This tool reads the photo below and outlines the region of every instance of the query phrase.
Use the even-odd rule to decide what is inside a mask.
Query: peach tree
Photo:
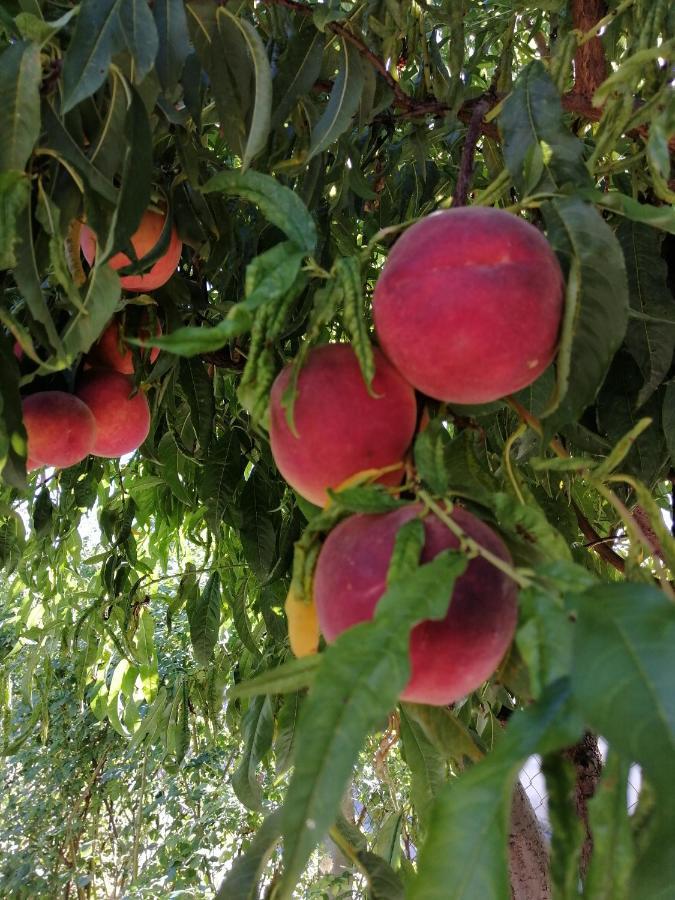
[[[675,460],[675,392],[673,6],[665,0],[361,0],[152,0],[7,0],[0,8],[0,708],[3,779],[0,890],[12,896],[180,896],[216,892],[219,898],[354,896],[384,898],[666,898],[674,890],[672,775],[675,756],[675,541],[672,533]],[[546,779],[551,834],[544,834],[517,779],[524,762],[537,754]],[[637,809],[629,815],[625,788],[634,763],[644,779]]]

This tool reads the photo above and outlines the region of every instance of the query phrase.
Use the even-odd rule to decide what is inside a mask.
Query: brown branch
[[[589,542],[588,547],[593,550],[606,562],[623,574],[625,571],[625,560],[610,547],[606,544],[607,538],[603,538],[599,535],[576,503],[572,500],[572,506],[574,510],[580,530]]]
[[[460,162],[458,175],[452,204],[453,208],[466,205],[473,175],[476,144],[480,135],[483,118],[489,107],[489,100],[485,98],[475,106],[471,118],[465,139]]]
[[[418,99],[410,96],[388,70],[384,61],[368,47],[365,41],[346,26],[337,22],[327,24],[327,29],[352,44],[382,77],[393,92],[393,105],[400,111],[396,114],[401,118],[442,117],[453,111],[452,107],[443,102],[428,98]],[[563,109],[589,122],[599,122],[603,109],[592,105],[591,99],[596,87],[605,79],[600,77],[601,67],[598,58],[598,46],[602,53],[602,47],[598,38],[592,38],[580,47],[575,58],[575,71],[581,64],[574,91],[563,95],[561,99]],[[470,99],[461,105],[456,114],[460,121],[470,125],[477,105],[488,102],[486,113],[505,98],[488,92],[482,96]],[[600,19],[601,15],[594,16],[593,9],[604,8],[604,0],[574,0],[580,22],[588,22],[587,30]],[[281,6],[307,16],[313,14],[313,9],[298,0],[262,0],[263,4]],[[493,139],[499,139],[499,128],[492,122],[481,121],[481,133]],[[645,126],[627,132],[633,137],[647,138],[648,131]],[[603,70],[606,74],[606,66],[603,53],[602,60]],[[328,87],[327,82],[322,82],[322,87]]]

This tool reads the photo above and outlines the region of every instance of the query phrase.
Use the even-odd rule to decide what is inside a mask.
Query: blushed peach
[[[96,440],[91,450],[92,455],[107,457],[118,457],[136,450],[143,442],[149,433],[150,423],[150,412],[146,395],[139,391],[132,396],[132,381],[126,376],[113,370],[99,369],[90,369],[84,375],[77,389],[77,395],[90,409],[96,422]]]
[[[270,404],[270,434],[272,454],[283,477],[302,496],[314,503],[324,505],[328,499],[326,489],[338,487],[351,477],[366,470],[385,468],[393,465],[398,467],[377,480],[390,486],[401,482],[403,474],[402,460],[414,434],[416,418],[416,402],[413,390],[384,357],[380,350],[375,350],[376,370],[372,386],[375,396],[369,394],[353,349],[347,344],[330,344],[311,349],[298,378],[298,390],[294,407],[295,435],[288,425],[282,397],[292,377],[291,367],[287,366],[277,377],[272,388]]]
[[[61,391],[43,391],[25,397],[22,402],[23,418],[28,440],[27,453],[27,468],[34,469],[45,465],[60,468],[71,466],[81,461],[92,451],[96,437],[96,422],[89,408],[77,396]]]
[[[480,556],[470,561],[463,575],[457,580],[445,619],[423,621],[412,630],[409,644],[411,676],[401,695],[402,700],[437,705],[448,705],[474,690],[493,674],[513,638],[517,616],[517,594],[515,582]],[[420,504],[414,504],[386,514],[352,516],[340,523],[328,536],[320,552],[315,573],[314,593],[320,628],[329,643],[349,627],[372,618],[377,604],[386,589],[386,577],[398,528],[420,513]],[[451,516],[468,535],[503,560],[510,562],[510,554],[501,539],[486,525],[467,511],[455,507]],[[458,539],[436,516],[428,515],[423,519],[425,534],[422,563],[430,561],[443,550],[458,547]]]
[[[129,291],[140,292],[149,292],[155,290],[165,284],[175,272],[182,252],[182,244],[172,224],[169,244],[166,251],[151,267],[148,272],[143,274],[122,276],[120,280],[123,288]],[[158,244],[165,220],[165,216],[147,209],[142,218],[139,227],[130,240],[139,259],[146,255]],[[96,255],[96,236],[87,225],[82,225],[80,237],[80,246],[87,262],[92,265]],[[118,253],[107,262],[115,271],[128,265],[132,262],[124,253]]]
[[[409,228],[393,247],[376,285],[373,304],[375,327],[382,349],[400,372],[416,389],[438,400],[461,404],[477,404],[490,402],[521,389],[533,382],[550,364],[555,354],[563,307],[563,277],[556,257],[544,236],[532,224],[503,210],[474,207],[435,212]]]
[[[114,319],[106,328],[97,343],[93,345],[88,355],[87,362],[96,366],[111,368],[123,374],[134,374],[134,362],[132,348],[121,338],[119,323]],[[149,361],[153,364],[159,354],[159,348],[150,348],[149,355]],[[149,327],[141,327],[138,337],[145,338],[150,336]],[[160,324],[156,320],[155,327],[155,335],[160,336],[162,332]]]

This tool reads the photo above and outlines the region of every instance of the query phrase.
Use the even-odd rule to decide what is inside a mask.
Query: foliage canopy
[[[579,896],[578,859],[583,840],[560,752],[590,730],[608,740],[611,754],[590,812],[595,848],[582,889],[591,898],[667,897],[675,884],[671,791],[675,740],[673,677],[675,543],[665,523],[675,471],[675,349],[672,68],[675,9],[667,0],[364,0],[357,2],[122,0],[5,0],[0,9],[0,567],[0,704],[3,762],[0,891],[4,896],[200,896],[219,887],[222,898],[368,895],[374,898],[501,898],[510,896],[507,847],[511,798],[519,767],[534,752],[544,756],[553,825],[551,878],[559,897]],[[271,382],[284,363],[325,341],[351,341],[366,378],[373,373],[370,296],[389,249],[403,228],[431,211],[465,203],[506,208],[544,230],[566,277],[565,311],[556,362],[530,388],[502,401],[468,409],[424,401],[430,424],[416,439],[402,490],[352,485],[322,511],[297,497],[276,471],[266,431]],[[374,621],[315,656],[293,660],[282,606],[290,588],[304,600],[322,536],[348,512],[388,510],[414,495],[436,515],[443,499],[461,502],[497,529],[510,548],[521,595],[516,642],[494,678],[453,708],[391,705],[406,676],[406,635],[419,616],[437,616],[466,560],[456,553],[420,567],[402,565]],[[21,394],[72,389],[88,352],[116,312],[132,324],[142,307],[163,323],[156,363],[134,350],[135,385],[151,402],[152,430],[137,454],[116,461],[90,456],[74,468],[26,473]],[[152,295],[126,293],[106,260],[124,250],[136,272],[166,252],[169,230],[140,262],[129,243],[147,206],[168,210],[184,246],[177,273]],[[625,806],[627,770],[639,762],[646,779],[637,813],[629,820]],[[328,833],[346,862],[341,873],[327,872],[316,850]],[[79,256],[79,224],[86,219],[99,238],[92,269]]]

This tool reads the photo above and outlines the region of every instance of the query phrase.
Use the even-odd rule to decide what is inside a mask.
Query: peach
[[[172,225],[169,243],[166,252],[151,267],[145,274],[121,276],[121,284],[124,289],[136,292],[150,292],[164,285],[175,272],[182,252],[182,243]],[[149,253],[158,243],[166,217],[148,209],[144,214],[138,229],[132,237],[131,242],[139,259]],[[83,225],[80,234],[80,246],[87,262],[92,265],[96,255],[96,236],[87,225]],[[107,262],[115,271],[130,264],[131,260],[124,253],[118,253]]]
[[[555,354],[563,307],[563,278],[558,261],[546,239],[532,224],[502,210],[475,207],[435,212],[409,228],[392,249],[376,285],[373,306],[376,333],[387,357],[416,389],[436,399],[457,404],[478,404],[492,401],[528,386],[547,368]]]
[[[78,387],[77,394],[90,409],[96,422],[97,429],[96,440],[91,450],[92,455],[107,457],[118,457],[136,450],[148,436],[150,425],[150,412],[147,398],[141,391],[130,397],[132,390],[132,380],[121,373],[105,369],[91,369],[86,372]]]
[[[96,344],[91,349],[86,362],[94,365],[113,369],[123,374],[133,374],[134,370],[133,349],[121,338],[119,323],[113,319],[106,328]],[[159,348],[154,347],[149,352],[149,360],[153,364],[159,355]],[[142,326],[139,331],[139,337],[146,338],[150,336],[150,328]],[[158,320],[155,324],[155,334],[160,337],[162,330]]]
[[[23,418],[28,440],[27,453],[27,469],[31,470],[45,465],[60,468],[71,466],[81,461],[92,451],[96,438],[96,424],[94,416],[82,400],[71,394],[60,391],[43,391],[25,397],[22,402]]]
[[[464,573],[456,582],[448,612],[444,619],[423,621],[412,629],[409,645],[411,676],[401,695],[402,700],[437,705],[447,705],[470,693],[493,674],[513,638],[517,616],[517,590],[514,582],[482,557],[470,561]],[[353,515],[339,524],[329,535],[320,552],[315,573],[314,594],[321,631],[328,642],[356,623],[371,619],[378,601],[386,589],[386,578],[397,530],[420,512],[421,505],[414,504],[389,513],[374,515]],[[510,554],[502,541],[487,525],[465,510],[455,507],[451,516],[468,535],[503,560],[510,562]],[[428,515],[424,518],[425,541],[421,562],[428,562],[444,549],[458,547],[458,540],[436,516]]]
[[[401,482],[403,474],[402,459],[412,439],[416,421],[416,402],[413,390],[387,361],[379,350],[375,350],[376,369],[372,387],[376,397],[369,394],[353,349],[347,344],[330,344],[311,349],[300,373],[294,408],[295,435],[288,425],[282,397],[292,377],[292,368],[288,366],[278,375],[272,387],[270,403],[270,434],[272,454],[283,477],[302,496],[316,504],[324,505],[328,499],[326,489],[338,487],[351,477],[362,471],[400,465],[377,480],[390,486]]]

